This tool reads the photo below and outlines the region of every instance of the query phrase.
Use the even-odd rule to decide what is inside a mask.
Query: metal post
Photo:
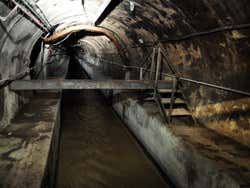
[[[155,71],[155,62],[156,52],[156,48],[153,48],[152,60],[151,64],[150,73],[150,77],[149,78],[151,82],[153,79],[153,75]]]
[[[176,99],[175,94],[177,90],[178,84],[178,82],[176,78],[173,78],[172,92],[171,93],[170,107],[168,111],[168,121],[171,122],[171,117],[173,109],[173,106]]]
[[[47,77],[47,66],[45,66],[46,60],[44,59],[45,57],[45,45],[43,41],[42,44],[41,49],[42,47],[41,54],[41,65],[42,65],[41,69],[43,76],[42,74],[42,79],[46,79]]]
[[[154,86],[154,92],[153,97],[156,103],[157,104],[161,114],[162,114],[162,116],[167,123],[169,123],[168,118],[167,118],[164,106],[162,102],[161,96],[159,92],[158,91],[158,87],[160,71],[162,62],[162,54],[160,46],[158,49],[157,56],[157,62],[155,75]],[[154,54],[156,53],[156,49],[154,49]],[[153,58],[155,58],[154,55]],[[151,70],[152,72],[152,69]]]
[[[131,76],[130,71],[126,71],[125,74],[125,80],[130,80],[130,74]]]
[[[156,94],[156,92],[158,88],[157,87],[159,79],[159,74],[161,73],[159,73],[161,65],[162,60],[162,56],[160,46],[158,49],[157,59],[157,63],[155,76],[154,87],[154,97]]]
[[[157,84],[159,80],[160,71],[162,59],[161,48],[158,48],[157,63],[156,71],[155,78],[155,85],[157,88]]]
[[[143,80],[143,68],[140,68],[140,80]]]
[[[154,99],[156,103],[163,118],[165,122],[170,123],[168,118],[167,117],[166,113],[165,112],[165,108],[162,102],[162,100],[159,92],[157,91],[159,90],[155,90]]]

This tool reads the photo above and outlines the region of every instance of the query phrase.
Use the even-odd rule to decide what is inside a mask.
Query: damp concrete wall
[[[5,188],[16,188],[20,187],[33,188],[39,188],[43,187],[45,188],[54,187],[56,175],[55,173],[57,162],[60,122],[60,110],[61,98],[60,94],[50,94],[39,94],[32,98],[31,102],[25,105],[19,113],[7,127],[0,127],[0,187]]]
[[[1,2],[0,5],[0,16],[5,17],[4,20],[0,20],[0,76],[2,80],[28,70],[31,67],[40,65],[42,57],[41,54],[42,48],[41,37],[43,33],[30,21],[16,12],[7,17],[7,15],[13,9],[9,9],[6,5]],[[50,65],[40,70],[41,66],[30,72],[30,74],[21,79],[44,79],[48,77],[59,77],[64,76],[67,69],[69,58],[68,54],[63,54],[62,51],[49,46],[45,46],[43,60]],[[16,116],[23,105],[30,101],[26,94],[11,92],[7,86],[3,90],[1,87],[0,96],[0,126],[8,126],[13,118]],[[61,21],[62,15],[54,15],[48,14],[48,19],[57,22]],[[43,7],[47,7],[51,4],[47,2],[40,2],[43,3]],[[59,20],[55,19],[56,16]],[[40,72],[40,75],[36,74]]]
[[[26,71],[30,64],[30,59],[31,53],[34,45],[41,35],[41,31],[40,31],[26,19],[22,18],[20,15],[16,14],[6,19],[3,23],[1,20],[0,43],[0,72],[2,79],[5,79],[12,75],[14,75],[21,72]],[[13,119],[16,114],[20,108],[27,100],[23,97],[19,96],[13,92],[9,91],[6,87],[3,92],[5,97],[0,101],[4,101],[3,118],[0,120],[2,125],[6,125],[10,123],[11,119]],[[7,9],[7,8],[1,5],[1,9]],[[28,77],[24,78],[28,80]]]

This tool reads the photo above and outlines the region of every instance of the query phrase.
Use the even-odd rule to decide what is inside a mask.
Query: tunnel
[[[78,0],[0,0],[0,188],[126,188],[141,188],[250,188],[250,66],[248,62],[250,58],[250,3],[245,0]]]

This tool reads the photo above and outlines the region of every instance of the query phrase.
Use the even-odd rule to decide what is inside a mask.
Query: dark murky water
[[[63,98],[62,127],[59,160],[57,188],[78,188],[82,187],[89,188],[102,188],[106,187],[115,188],[157,188],[168,187],[167,185],[151,161],[145,155],[135,140],[128,132],[120,120],[107,103],[102,95],[94,91],[84,91],[80,92],[65,92]]]
[[[93,91],[80,91],[78,92],[69,91],[64,92],[62,104],[62,120],[61,137],[58,169],[57,188],[138,188],[142,187],[147,188],[162,188],[168,186],[153,164],[146,156],[134,138],[132,137],[106,100],[99,92]],[[72,63],[69,69],[69,79],[74,79],[85,78],[84,72],[78,63]]]

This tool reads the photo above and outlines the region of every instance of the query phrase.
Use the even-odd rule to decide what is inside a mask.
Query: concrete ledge
[[[177,187],[186,188],[225,188],[250,187],[250,153],[249,149],[233,141],[205,128],[198,127],[176,126],[167,127],[153,109],[152,107],[148,108],[139,104],[135,99],[128,99],[126,100],[115,104],[114,107],[120,116],[155,159]]]
[[[60,125],[60,94],[39,94],[34,97],[29,104],[25,105],[18,115],[11,124],[0,130],[0,187],[17,188],[15,187],[22,188],[23,187],[28,188],[53,187],[55,178],[55,167],[57,155],[58,141],[58,137]]]

